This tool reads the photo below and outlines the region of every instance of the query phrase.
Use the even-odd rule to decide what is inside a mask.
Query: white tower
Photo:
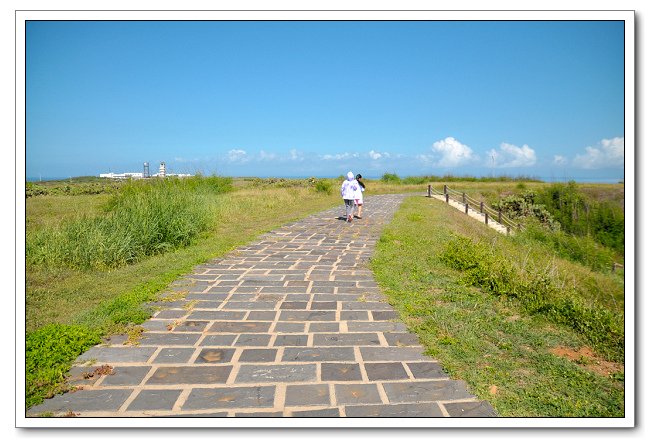
[[[164,161],[160,163],[159,172],[159,177],[165,177],[166,173],[165,161],[164,163]]]

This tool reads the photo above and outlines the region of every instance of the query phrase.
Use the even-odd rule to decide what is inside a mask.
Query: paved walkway
[[[127,345],[125,336],[116,336],[80,356],[71,371],[71,383],[82,389],[51,398],[27,412],[30,417],[49,411],[57,416],[71,411],[82,417],[195,416],[234,417],[248,416],[281,417],[494,417],[493,407],[469,394],[463,381],[450,380],[436,361],[424,355],[417,337],[406,330],[376,284],[367,264],[383,225],[389,221],[405,195],[367,196],[363,219],[348,223],[338,217],[344,214],[343,206],[322,212],[263,235],[258,241],[198,267],[185,278],[174,283],[152,318],[142,325],[146,329],[137,345]]]

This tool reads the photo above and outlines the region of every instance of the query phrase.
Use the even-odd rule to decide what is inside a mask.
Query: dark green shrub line
[[[426,183],[441,182],[480,182],[484,183],[491,182],[543,182],[536,178],[524,176],[511,177],[511,176],[486,177],[464,176],[456,176],[451,174],[440,176],[433,175],[415,176],[408,176],[401,179],[396,173],[384,173],[380,179],[382,181],[388,183],[407,185],[418,185]]]
[[[579,297],[570,290],[561,286],[548,272],[534,268],[531,264],[518,269],[510,260],[495,252],[486,243],[475,243],[468,238],[459,236],[446,244],[441,256],[442,261],[447,265],[463,272],[463,281],[469,285],[478,286],[517,305],[530,315],[538,314],[543,315],[557,323],[569,326],[583,335],[593,344],[595,349],[614,360],[622,362],[624,353],[624,331],[622,319],[618,319],[612,312],[598,305],[586,306]]]

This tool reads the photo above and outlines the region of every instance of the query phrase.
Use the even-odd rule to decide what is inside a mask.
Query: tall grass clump
[[[28,264],[52,266],[64,266],[81,270],[105,270],[133,263],[150,256],[189,245],[210,225],[211,219],[206,194],[225,191],[229,188],[228,182],[217,178],[191,178],[142,181],[131,182],[123,186],[108,203],[105,214],[93,217],[81,217],[51,229],[45,229],[28,235],[26,246],[26,259]]]
[[[596,303],[588,304],[570,288],[567,288],[552,270],[531,262],[518,265],[510,258],[498,252],[487,244],[480,242],[475,243],[469,238],[459,236],[447,243],[441,255],[441,260],[449,266],[463,272],[463,280],[466,284],[480,287],[512,303],[531,315],[542,315],[557,323],[568,326],[583,335],[593,344],[595,348],[612,359],[622,361],[624,353],[624,330],[622,317]]]

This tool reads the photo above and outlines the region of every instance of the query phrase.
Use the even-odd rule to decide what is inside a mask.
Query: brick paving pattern
[[[76,391],[56,396],[29,410],[28,416],[74,412],[83,417],[200,416],[213,417],[496,417],[493,407],[469,393],[464,382],[450,379],[435,360],[425,356],[416,336],[409,333],[375,283],[368,262],[382,228],[396,212],[405,195],[367,196],[363,219],[348,223],[338,218],[344,214],[343,206],[316,214],[263,235],[258,241],[195,268],[192,273],[172,284],[150,320],[142,325],[146,329],[137,345],[128,345],[125,336],[116,336],[80,355],[70,373],[70,384],[81,387]],[[113,374],[94,373],[96,368],[109,365]]]

